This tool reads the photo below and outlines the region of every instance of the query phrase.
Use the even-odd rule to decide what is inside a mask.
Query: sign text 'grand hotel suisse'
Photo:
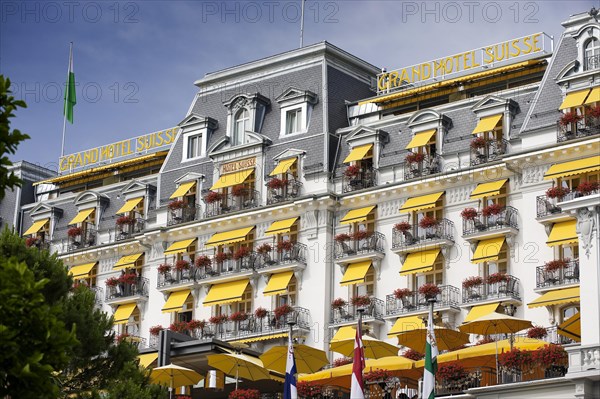
[[[59,172],[65,172],[69,173],[95,166],[99,166],[132,158],[143,155],[150,154],[169,147],[174,142],[178,129],[174,127],[140,136],[90,149],[76,153],[63,156],[59,160]]]
[[[498,67],[539,57],[540,55],[552,52],[553,41],[551,37],[544,33],[534,34],[492,45],[446,57],[379,74],[377,82],[379,94],[385,93],[400,89],[408,89],[422,84],[433,83],[442,79],[454,78],[463,75]]]

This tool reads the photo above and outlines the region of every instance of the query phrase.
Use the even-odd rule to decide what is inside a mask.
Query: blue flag
[[[297,372],[294,355],[294,351],[293,342],[290,336],[286,365],[286,370],[284,388],[284,392],[283,399],[298,399],[296,384],[296,376]]]

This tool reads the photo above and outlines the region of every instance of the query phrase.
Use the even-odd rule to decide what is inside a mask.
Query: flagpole
[[[305,4],[305,0],[301,0],[302,4],[301,9],[301,20],[300,39],[300,48],[304,47],[303,46],[303,42],[304,26],[304,20]]]
[[[63,112],[64,116],[63,121],[62,140],[61,147],[61,159],[64,155],[64,149],[65,137],[67,117],[67,113],[64,107],[66,106],[66,100],[63,105]],[[70,42],[69,60],[68,65],[67,78],[65,86],[65,91],[68,101],[69,89],[69,80],[70,72],[72,57],[73,46],[73,42]]]

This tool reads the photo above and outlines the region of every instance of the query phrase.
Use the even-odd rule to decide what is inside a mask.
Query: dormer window
[[[286,112],[286,123],[285,134],[287,135],[301,132],[303,130],[302,119],[302,108],[298,108]]]
[[[240,94],[233,97],[224,104],[228,109],[227,128],[227,134],[231,146],[236,146],[248,143],[249,139],[246,133],[249,132],[260,133],[267,109],[270,103],[269,99],[257,93],[251,94]]]
[[[238,111],[235,117],[233,133],[231,141],[232,145],[239,145],[244,143],[245,139],[245,133],[247,129],[248,131],[250,119],[248,109],[247,111],[245,108]]]
[[[584,48],[584,70],[590,70],[597,69],[600,65],[600,40],[594,37],[592,37],[585,43]]]
[[[285,136],[304,133],[307,132],[313,107],[317,102],[316,94],[309,91],[301,90],[293,88],[289,88],[276,99],[280,106],[281,113],[280,136]]]
[[[201,144],[202,134],[191,135],[187,137],[186,144],[187,146],[186,151],[187,159],[191,159],[195,158],[200,157],[201,153]]]

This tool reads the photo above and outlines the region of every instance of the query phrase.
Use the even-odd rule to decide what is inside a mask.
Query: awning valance
[[[576,220],[569,220],[563,222],[555,223],[553,226],[546,243],[550,246],[555,246],[573,243],[578,243],[578,236],[576,230]]]
[[[49,218],[48,218],[40,220],[36,221],[35,221],[23,235],[27,235],[34,234],[38,233],[49,221]]]
[[[438,129],[433,129],[425,131],[416,133],[413,137],[409,143],[404,149],[410,149],[427,145],[435,134]]]
[[[585,100],[590,92],[590,89],[583,90],[572,92],[567,94],[565,98],[559,107],[560,110],[579,106],[583,105]]]
[[[572,339],[577,342],[581,342],[581,327],[580,312],[572,316],[559,325],[557,329],[558,334]]]
[[[487,183],[482,183],[477,186],[470,195],[470,199],[477,199],[485,197],[489,197],[499,195],[502,188],[509,179],[505,179],[501,180]]]
[[[190,290],[179,291],[171,292],[165,304],[162,309],[162,313],[169,313],[178,311],[182,310],[185,303],[186,303],[191,292]]]
[[[504,114],[498,114],[481,118],[472,133],[472,134],[476,134],[491,131],[496,127],[501,120]]]
[[[398,318],[388,333],[388,337],[395,336],[399,334],[417,329],[424,328],[425,326],[424,322],[422,318],[418,316],[410,316]]]
[[[473,306],[465,318],[463,322],[466,323],[472,321],[481,317],[497,311],[498,307],[499,307],[499,303],[492,303],[489,304]]]
[[[127,304],[119,305],[114,314],[114,324],[126,324],[133,313],[137,306],[136,303],[129,303]]]
[[[541,296],[532,302],[528,304],[528,308],[532,308],[544,306],[550,306],[562,304],[567,303],[580,303],[580,287],[572,287],[570,288],[553,290],[545,293]]]
[[[152,363],[158,359],[158,354],[159,353],[155,352],[154,353],[150,353],[142,354],[138,355],[139,365],[145,368],[149,367]]]
[[[288,172],[288,171],[294,164],[297,160],[296,156],[292,158],[281,160],[269,175],[270,176],[274,176]]]
[[[600,102],[600,86],[593,88],[587,98],[583,105],[586,105],[591,104],[596,102]]]
[[[251,169],[247,169],[239,171],[233,173],[225,174],[221,175],[217,182],[211,187],[211,190],[214,190],[229,187],[240,184],[244,183],[249,176],[255,171],[252,167]]]
[[[339,285],[343,286],[361,283],[365,281],[366,274],[368,273],[370,266],[371,268],[372,260],[354,263],[348,265],[348,266]]]
[[[298,219],[298,217],[294,217],[296,218],[292,218],[276,221],[271,224],[265,232],[265,235],[273,235],[287,233],[291,232],[291,228]]]
[[[363,208],[355,209],[348,211],[345,215],[340,221],[341,224],[348,224],[366,221],[368,215],[375,209],[375,205]]]
[[[143,197],[137,197],[139,198],[135,198],[127,200],[123,206],[115,213],[117,214],[121,214],[125,213],[130,212],[143,200]]]
[[[443,191],[439,192],[416,197],[412,197],[407,200],[402,206],[399,211],[402,213],[417,212],[425,209],[429,209],[435,207],[436,203],[444,193]]]
[[[75,279],[82,278],[87,278],[92,270],[97,264],[97,262],[93,262],[91,263],[83,264],[75,266],[74,266],[69,270],[69,274],[71,274]]]
[[[288,271],[286,272],[278,273],[271,276],[268,283],[263,292],[264,296],[270,296],[274,295],[283,294],[287,292],[287,288],[294,274],[293,271]]]
[[[248,227],[229,231],[220,233],[215,233],[204,245],[208,247],[211,246],[215,247],[216,246],[225,245],[234,243],[244,241],[246,237],[254,228],[254,226]]]
[[[249,283],[249,280],[241,280],[212,285],[203,303],[206,306],[210,306],[241,301],[243,295]]]
[[[400,275],[407,275],[424,272],[431,271],[436,260],[441,251],[438,247],[437,249],[425,250],[427,251],[416,252],[408,254],[404,262],[400,271]]]
[[[176,190],[170,197],[170,199],[175,199],[173,198],[181,197],[185,195],[195,186],[196,182],[192,181],[193,182],[188,182],[180,184],[178,188]]]
[[[544,179],[548,179],[561,178],[600,170],[600,155],[590,157],[552,165],[544,175]]]
[[[169,255],[186,252],[188,247],[193,244],[196,240],[195,238],[191,239],[190,239],[173,242],[169,247],[165,250],[164,255]]]
[[[343,163],[347,163],[356,161],[364,159],[372,148],[374,144],[366,144],[368,145],[364,145],[358,146],[353,148],[349,154],[344,160]]]
[[[263,335],[261,336],[245,339],[233,341],[229,342],[232,344],[239,343],[248,343],[257,342],[274,339],[289,337],[289,333],[279,333],[277,334]]]
[[[471,262],[477,264],[485,262],[498,260],[500,252],[505,241],[505,236],[484,240],[479,241],[476,248]]]
[[[87,219],[95,210],[95,208],[89,208],[91,209],[87,209],[79,211],[77,215],[67,224],[71,225],[81,223]]]
[[[141,253],[129,255],[124,256],[119,259],[114,266],[113,269],[117,270],[126,268],[134,266],[137,261],[145,254],[143,252]]]

